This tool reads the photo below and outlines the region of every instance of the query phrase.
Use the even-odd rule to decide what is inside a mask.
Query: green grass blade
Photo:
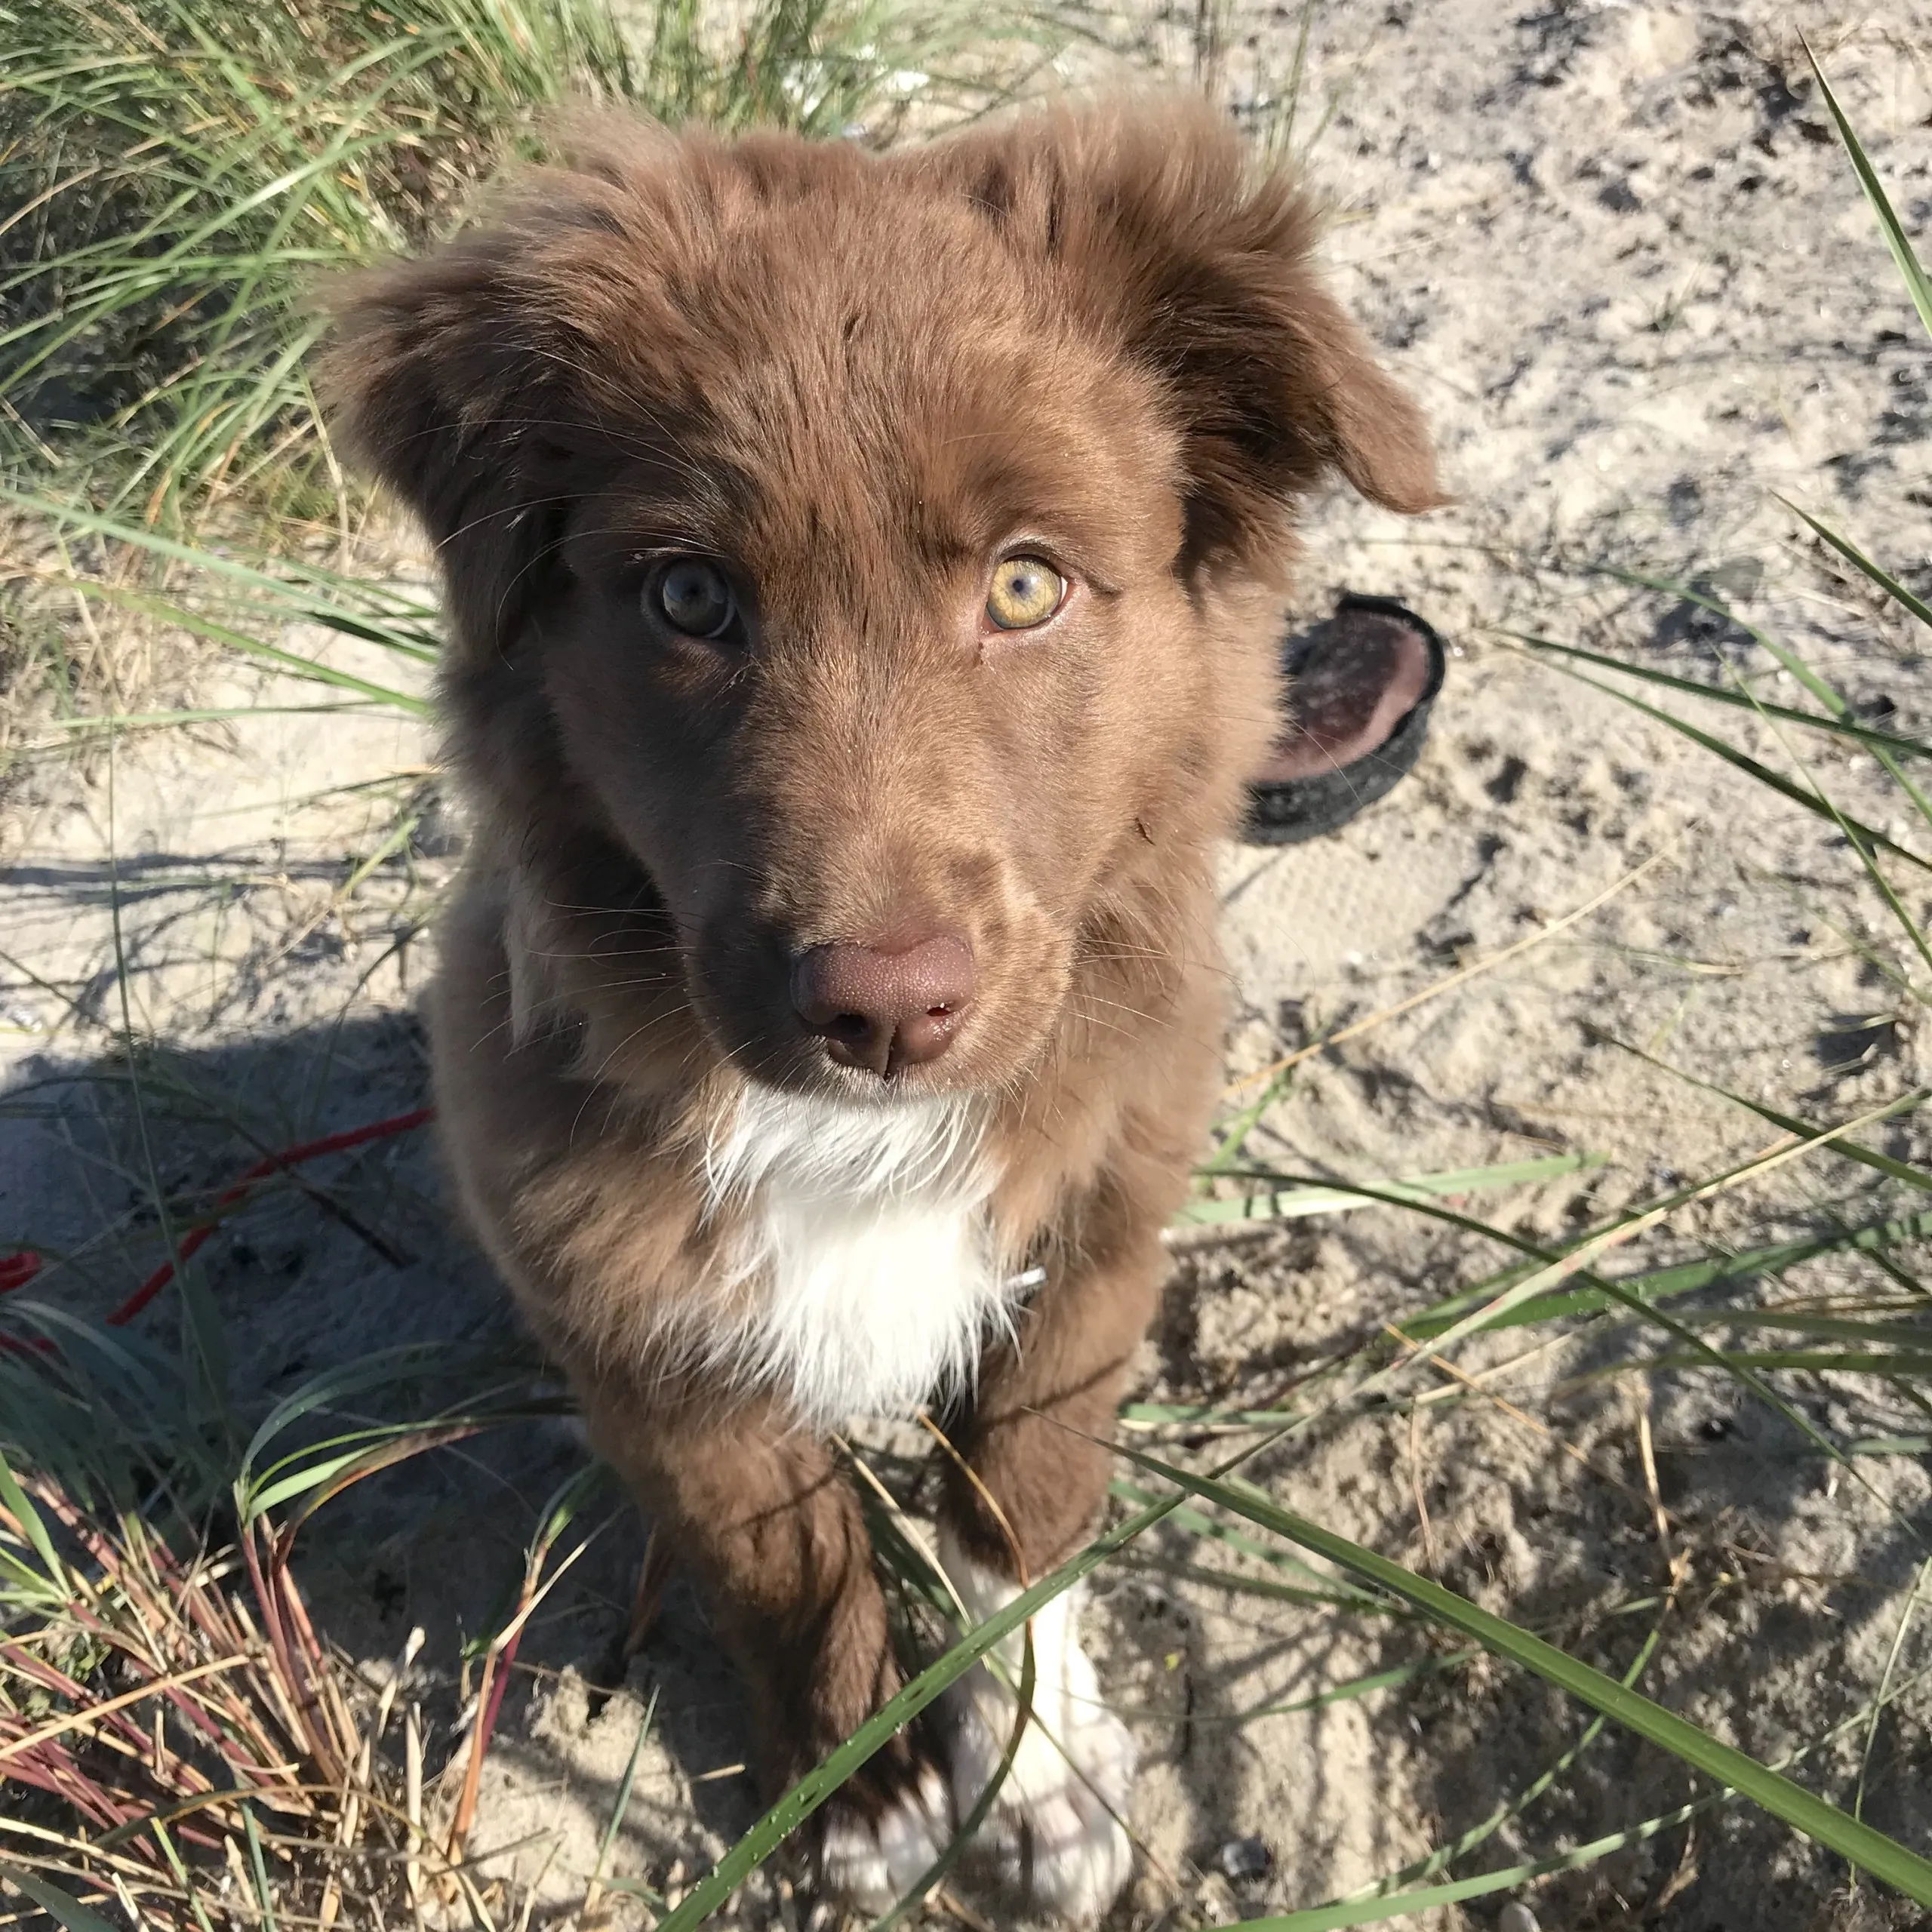
[[[239,719],[263,716],[313,715],[365,717],[377,714],[382,707],[374,700],[287,705],[242,705],[137,712],[89,714],[48,720],[42,728],[64,734],[165,729],[209,722],[232,722]]]
[[[1648,715],[1718,756],[1755,780],[1875,848],[1887,851],[1924,871],[1932,873],[1932,861],[1870,825],[1840,813],[1816,792],[1775,771],[1719,738],[1634,695],[1572,669],[1565,672],[1579,681]]]
[[[294,1472],[238,1492],[238,1500],[251,1519],[277,1509],[294,1499],[303,1499],[304,1506],[291,1515],[289,1527],[298,1524],[324,1503],[364,1478],[422,1453],[478,1434],[491,1426],[491,1420],[464,1417],[358,1432],[358,1447],[309,1461],[306,1457],[288,1459],[301,1465]]]
[[[1611,568],[1604,572],[1618,580],[1669,595],[1712,613],[1726,623],[1743,631],[1842,724],[1849,721],[1851,709],[1847,700],[1829,681],[1773,634],[1738,617],[1726,604],[1704,589],[1643,574]],[[1814,786],[1811,792],[1851,843],[1877,886],[1925,954],[1927,945],[1853,831],[1868,829],[1846,817],[1821,790]],[[1874,743],[1871,748],[1879,764],[1906,793],[1922,820],[1932,826],[1932,803],[1901,768],[1889,748]],[[1740,694],[1753,709],[1768,718],[1770,710],[1756,693],[1740,681]],[[1658,713],[1683,730],[1682,721]],[[1765,768],[1759,767],[1753,775],[1767,777]],[[1638,702],[1620,691],[1626,703]],[[1715,749],[1722,741],[1706,740]],[[1734,760],[1745,756],[1731,748]]]
[[[1848,708],[1842,695],[1801,657],[1771,633],[1743,618],[1712,592],[1672,579],[1614,567],[1606,567],[1603,574],[1625,583],[1655,591],[1707,611],[1729,626],[1745,632],[1836,717],[1843,717]]]
[[[1230,1407],[1212,1403],[1162,1403],[1132,1402],[1122,1404],[1115,1413],[1121,1420],[1156,1426],[1190,1426],[1269,1428],[1291,1424],[1300,1419],[1301,1411],[1282,1409],[1265,1410]]]
[[[278,559],[278,574],[264,571],[219,550],[197,546],[78,505],[0,483],[0,501],[29,515],[74,528],[226,578],[245,589],[290,600],[292,582],[306,583],[336,596],[351,596],[374,604],[386,601],[397,617],[425,626],[436,617],[434,608],[401,597],[390,589],[347,577],[296,558]],[[438,654],[435,638],[426,631],[401,632],[378,625],[371,640],[433,660]],[[342,614],[324,606],[291,602],[289,617],[326,623]]]
[[[1765,716],[1841,737],[1875,749],[1883,748],[1897,755],[1932,758],[1932,743],[1889,734],[1842,718],[1758,699],[1747,691],[1711,685],[1531,633],[1508,631],[1501,634],[1538,652],[1558,655],[1722,705],[1761,712]],[[1795,514],[1805,517],[1804,510],[1792,504]],[[1829,536],[1822,525],[1816,525],[1822,535]],[[1878,572],[1879,581],[1890,583]]]
[[[598,1889],[605,1883],[605,1873],[612,1849],[628,1810],[638,1767],[654,1719],[659,1698],[659,1687],[654,1686],[613,1803],[611,1814],[600,1840],[596,1860],[586,1894],[586,1906],[587,1912]]]
[[[1239,1486],[1192,1473],[1128,1447],[1119,1451],[1143,1469],[1263,1526],[1398,1597],[1567,1693],[1878,1878],[1922,1906],[1932,1908],[1932,1863],[1601,1672],[1432,1580]]]
[[[1812,787],[1823,801],[1872,884],[1928,968],[1932,970],[1932,945],[1878,863],[1876,856],[1853,832],[1850,821],[1814,780]],[[1835,717],[1848,716],[1850,704],[1829,681],[1812,670],[1796,653],[1789,651],[1764,632],[1753,631],[1753,634],[1788,671],[1801,679]],[[1932,802],[1887,750],[1874,747],[1874,754],[1879,764],[1906,794],[1924,824],[1932,828]],[[1787,742],[1785,748],[1805,777],[1810,779],[1809,769]]]
[[[69,1592],[55,1587],[45,1577],[0,1546],[0,1596],[8,1601],[10,1611],[29,1604],[42,1611],[54,1611],[72,1602]]]
[[[968,1812],[959,1823],[935,1859],[891,1908],[872,1922],[866,1932],[889,1932],[924,1904],[931,1892],[964,1854],[1007,1781],[1029,1725],[1034,1721],[1033,1705],[1037,1681],[1037,1666],[1031,1622],[1023,1626],[1023,1644],[1014,1721],[999,1761]]]
[[[260,1423],[244,1452],[237,1479],[245,1486],[260,1478],[251,1475],[254,1466],[267,1445],[302,1417],[374,1389],[394,1386],[418,1374],[428,1373],[447,1358],[447,1352],[437,1344],[406,1343],[373,1352],[315,1376],[278,1402]],[[244,1512],[244,1522],[251,1520],[251,1512]]]
[[[1318,1590],[1244,1574],[1158,1558],[1140,1557],[1127,1567],[1130,1569],[1178,1579],[1239,1595],[1251,1595],[1309,1607],[1343,1609],[1399,1620],[1414,1615],[1401,1606],[1389,1604],[1364,1592],[1352,1596],[1334,1589]],[[1115,1485],[1114,1494],[1147,1494],[1137,1485]],[[1173,1520],[1179,1524],[1186,1512],[1177,1512]]]
[[[1561,1251],[1553,1252],[1503,1229],[1484,1230],[1541,1264],[1527,1273],[1512,1270],[1498,1294],[1458,1316],[1398,1362],[1377,1372],[1362,1387],[1364,1393],[1385,1381],[1397,1367],[1415,1366],[1491,1324],[1574,1274],[1614,1300],[1627,1300],[1649,1318],[1669,1321],[1647,1305],[1625,1297],[1615,1283],[1591,1272],[1588,1264],[1595,1256],[1660,1223],[1683,1206],[1717,1195],[1752,1175],[1768,1172],[1801,1155],[1838,1142],[1843,1135],[1909,1109],[1925,1096],[1916,1094],[1880,1106],[1811,1137],[1752,1158],[1710,1179],[1678,1191],[1648,1207],[1629,1211]]]
[[[1932,607],[1879,566],[1857,547],[1789,498],[1780,498],[1814,531],[1817,536],[1922,623],[1932,626]],[[1921,746],[1914,747],[1924,755],[1932,755],[1932,747]],[[1894,749],[1907,746],[1910,741],[1890,741]]]
[[[1895,211],[1809,43],[1800,38],[1827,106],[1911,299],[1928,334],[1932,336],[1932,279],[1919,262]]]
[[[1680,1318],[1688,1327],[1742,1327],[1792,1331],[1810,1336],[1847,1341],[1875,1341],[1887,1344],[1922,1343],[1926,1352],[1932,1352],[1932,1330],[1911,1322],[1863,1320],[1801,1309],[1746,1308],[1724,1310],[1699,1316]],[[1915,1303],[1914,1312],[1923,1312],[1924,1303]]]
[[[1588,1153],[1538,1158],[1484,1168],[1416,1175],[1358,1189],[1343,1183],[1300,1182],[1279,1190],[1223,1200],[1189,1202],[1176,1214],[1171,1225],[1180,1227],[1300,1217],[1347,1210],[1378,1202],[1403,1204],[1489,1189],[1527,1185],[1604,1164],[1604,1157]]]
[[[1599,1712],[1558,1757],[1453,1841],[1438,1847],[1397,1874],[1377,1890],[1430,1878],[1487,1841],[1512,1817],[1520,1816],[1570,1771],[1600,1736],[1607,1719]],[[1618,1681],[1627,1689],[1635,1689],[1657,1652],[1675,1597],[1668,1596],[1638,1651]]]
[[[69,586],[85,595],[131,608],[284,670],[295,677],[348,691],[374,703],[392,707],[413,716],[428,716],[432,708],[428,700],[361,678],[258,639],[150,593],[77,578]]]
[[[1838,1234],[1784,1242],[1618,1278],[1621,1289],[1645,1302],[1663,1300],[1761,1275],[1778,1275],[1803,1262],[1834,1253],[1879,1253],[1887,1248],[1932,1238],[1932,1211],[1867,1225]],[[1497,1328],[1601,1312],[1610,1303],[1600,1287],[1583,1287],[1531,1298],[1489,1325]],[[1495,1277],[1441,1303],[1404,1323],[1404,1333],[1423,1340],[1440,1333],[1459,1314],[1491,1297],[1507,1278]]]
[[[178,1256],[180,1239],[158,1168],[143,1090],[139,1038],[134,1027],[115,826],[117,740],[109,737],[107,771],[106,803],[109,902],[115,985],[128,1096],[145,1183],[167,1253]],[[233,1424],[229,1400],[228,1337],[199,1266],[177,1264],[173,1275],[184,1386],[192,1391],[194,1405],[227,1437]]]
[[[1309,1593],[1325,1603],[1385,1614],[1404,1614],[1398,1607],[1346,1580],[1325,1575],[1297,1555],[1219,1523],[1172,1498],[1165,1503],[1172,1525],[1193,1537],[1214,1541],[1251,1558],[1305,1579]],[[1110,1481],[1109,1493],[1145,1509],[1164,1500],[1122,1478]]]
[[[66,1894],[32,1874],[5,1863],[0,1863],[0,1879],[17,1889],[69,1932],[115,1932],[104,1918]]]
[[[1418,1658],[1411,1663],[1332,1685],[1303,1699],[1225,1714],[1191,1712],[1187,1721],[1195,1725],[1236,1728],[1274,1717],[1326,1709],[1358,1700],[1464,1666],[1483,1654],[1478,1647]],[[1125,1718],[1141,1717],[1152,1721],[1172,1721],[1175,1714],[1171,1710],[1134,1711],[1125,1706],[1113,1706],[1116,1715]]]
[[[237,1509],[245,1525],[261,1513],[265,1494],[283,1501],[326,1480],[334,1470],[318,1466],[338,1449],[359,1450],[426,1428],[459,1426],[483,1428],[568,1411],[565,1398],[534,1396],[528,1390],[531,1363],[515,1351],[488,1346],[472,1351],[453,1349],[448,1343],[412,1343],[376,1351],[314,1377],[277,1404],[259,1426],[238,1459],[234,1486]],[[457,1378],[463,1389],[463,1407],[392,1423],[367,1426],[322,1440],[309,1439],[275,1460],[263,1461],[268,1447],[305,1416],[334,1410],[351,1397],[399,1389],[431,1374]],[[306,1469],[284,1490],[271,1489],[299,1468]]]
[[[1745,1357],[1718,1349],[1669,1313],[1626,1292],[1617,1282],[1598,1278],[1595,1284],[1611,1300],[1641,1321],[1660,1327],[1687,1346],[1694,1362],[1718,1369],[1741,1383],[1754,1396],[1809,1439],[1826,1456],[1838,1463],[1916,1540],[1919,1540],[1905,1514],[1856,1468],[1850,1458],[1804,1412],[1784,1400]],[[1838,1137],[1856,1126],[1906,1111],[1924,1097],[1922,1094],[1908,1096],[1837,1129],[1827,1130],[1765,1158],[1770,1162],[1781,1161],[1800,1148],[1806,1151],[1837,1143]],[[1446,1337],[1429,1346],[1439,1349]],[[1466,1317],[1463,1326],[1476,1321],[1476,1317]]]
[[[1567,1858],[1522,1864],[1466,1879],[1451,1881],[1410,1892],[1362,1900],[1340,1901],[1282,1915],[1266,1916],[1215,1928],[1214,1932],[1338,1932],[1337,1929],[1408,1916],[1437,1907],[1515,1888],[1534,1878],[1592,1862],[1626,1841],[1622,1836],[1581,1848]]]
[[[240,1807],[249,1852],[251,1870],[254,1885],[262,1932],[279,1932],[274,1910],[272,1890],[267,1874],[262,1844],[251,1804],[244,1801]]]
[[[0,1503],[14,1517],[34,1550],[45,1567],[45,1581],[57,1588],[65,1589],[65,1572],[42,1517],[23,1491],[3,1454],[0,1456]]]
[[[1802,1119],[1666,1063],[1630,1043],[1592,1029],[1593,1037],[1690,1084],[1718,1097],[1791,1134],[1829,1144],[1835,1152],[1919,1192],[1932,1191],[1932,1172],[1841,1137],[1857,1126],[1869,1125],[1916,1111],[1932,1094],[1932,1088],[1915,1088],[1876,1111],[1835,1130],[1820,1129]]]
[[[1216,1927],[1216,1932],[1256,1932],[1256,1928],[1273,1928],[1273,1932],[1331,1932],[1329,1929],[1410,1915],[1428,1906],[1520,1887],[1548,1876],[1588,1866],[1620,1850],[1649,1840],[1735,1798],[1737,1792],[1727,1789],[1712,1793],[1559,1854],[1422,1891],[1396,1894],[1387,1888],[1404,1880],[1395,1874],[1370,1892],[1278,1917],[1244,1921],[1239,1927]],[[1871,1721],[1907,1691],[1932,1676],[1932,1670],[1924,1670],[1875,1697],[1852,1715],[1778,1761],[1777,1769],[1786,1768]]]
[[[1886,1379],[1924,1381],[1932,1377],[1932,1353],[1897,1351],[1886,1352],[1788,1349],[1703,1352],[1672,1352],[1589,1372],[1583,1380],[1641,1371],[1645,1373],[1697,1368],[1721,1368],[1729,1371],[1781,1370],[1853,1373]]]
[[[1932,1557],[1921,1564],[1894,1634],[1866,1727],[1853,1807],[1853,1816],[1862,1819],[1878,1728],[1878,1715],[1889,1696],[1898,1660],[1929,1577],[1932,1578]]]
[[[1293,1082],[1293,1069],[1284,1069],[1265,1084],[1260,1096],[1224,1124],[1216,1123],[1221,1137],[1213,1153],[1195,1168],[1196,1177],[1204,1177],[1224,1171],[1238,1162],[1251,1134],[1268,1110],[1284,1096]]]

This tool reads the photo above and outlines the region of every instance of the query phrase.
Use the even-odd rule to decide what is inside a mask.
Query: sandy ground
[[[1932,368],[1803,64],[1797,29],[1820,47],[1910,228],[1932,216],[1932,6],[1743,5],[1723,16],[1629,6],[1394,0],[1314,13],[1295,140],[1337,212],[1328,249],[1345,294],[1433,414],[1458,506],[1412,527],[1337,497],[1311,515],[1300,610],[1318,617],[1340,586],[1404,595],[1457,641],[1431,744],[1414,777],[1340,837],[1289,852],[1231,850],[1225,866],[1232,1078],[1432,986],[1434,997],[1306,1062],[1250,1146],[1284,1169],[1367,1181],[1566,1152],[1602,1157],[1562,1181],[1467,1204],[1531,1237],[1555,1237],[1765,1146],[1761,1120],[1637,1058],[1629,1046],[1794,1115],[1841,1120],[1932,1078],[1932,1041],[1885,976],[1903,963],[1836,832],[1660,726],[1523,654],[1508,634],[1532,631],[1698,678],[1768,663],[1722,619],[1609,574],[1632,570],[1715,590],[1827,671],[1869,715],[1922,734],[1932,724],[1923,648],[1804,535],[1780,493],[1844,527],[1923,592],[1932,586],[1927,537]],[[0,1242],[67,1257],[61,1296],[104,1309],[152,1263],[152,1180],[178,1196],[225,1182],[257,1151],[401,1111],[420,1098],[423,1054],[411,1011],[454,841],[414,725],[282,715],[137,740],[10,802],[0,920]],[[1874,1455],[1835,1469],[1792,1425],[1708,1374],[1586,1379],[1648,1343],[1601,1327],[1555,1348],[1506,1339],[1457,1358],[1499,1394],[1394,1417],[1339,1411],[1250,1467],[1281,1500],[1622,1671],[1657,1629],[1644,1687],[1766,1758],[1820,1738],[1859,1708],[1886,1671],[1932,1519],[1932,1484],[1917,1459]],[[1417,1629],[1217,1585],[1269,1571],[1174,1524],[1096,1590],[1086,1633],[1144,1753],[1133,1820],[1149,1851],[1118,1924],[1216,1924],[1313,1903],[1370,1883],[1509,1807],[1584,1731],[1577,1707]],[[475,1839],[561,1912],[578,1898],[648,1700],[657,1704],[611,1869],[662,1890],[696,1873],[753,1817],[735,1688],[681,1586],[628,1670],[616,1661],[638,1545],[618,1509],[531,1628]],[[511,1333],[488,1271],[450,1232],[420,1137],[381,1143],[252,1210],[204,1254],[245,1405],[386,1342],[494,1346]],[[532,1426],[412,1465],[337,1504],[307,1534],[306,1577],[337,1640],[374,1669],[424,1626],[416,1684],[444,1749],[471,1684],[460,1650],[500,1620],[537,1507],[577,1460],[565,1431]],[[1140,1398],[1251,1406],[1279,1400],[1315,1364],[1481,1275],[1501,1257],[1456,1231],[1377,1208],[1181,1251]],[[1527,1890],[1546,1927],[1644,1923],[1705,1932],[1885,1921],[1869,1887],[1755,1815],[1727,1807],[1659,1829],[1584,1872]],[[1459,1876],[1546,1856],[1664,1815],[1707,1789],[1673,1761],[1609,1731],[1455,1868]],[[1820,1164],[1680,1215],[1642,1251],[1644,1264],[1878,1211],[1855,1170]],[[1932,1850],[1932,1760],[1921,1693],[1872,1734],[1866,1815]],[[1300,10],[1237,9],[1220,61],[1238,106],[1278,88],[1292,67]],[[1798,1390],[1800,1414],[1850,1439],[1922,1430],[1916,1414],[1844,1378]],[[1906,837],[1897,797],[1869,761],[1807,743],[1809,771],[1845,808]],[[1848,1804],[1868,1740],[1862,1726],[1807,1759],[1804,1776]],[[1701,706],[1698,721],[1784,766],[1776,734],[1743,714]],[[802,1915],[761,1880],[734,1922],[792,1925]],[[1330,1687],[1421,1663],[1392,1688],[1310,1706]],[[259,700],[260,678],[210,672],[211,704]],[[1932,1660],[1909,1620],[1890,1668],[1901,1679]],[[1920,1130],[1890,1123],[1872,1144],[1924,1154]],[[1185,72],[1186,32],[1167,24],[1149,43]],[[1143,1438],[1186,1454],[1205,1438],[1148,1426]],[[1868,1280],[1814,1267],[1792,1287]],[[1489,1924],[1506,1890],[1466,1909]]]

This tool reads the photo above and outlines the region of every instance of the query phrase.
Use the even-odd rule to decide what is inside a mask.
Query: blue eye
[[[700,558],[684,557],[672,561],[656,578],[653,594],[662,617],[680,633],[700,639],[715,640],[729,629],[736,615],[735,600],[723,573],[714,565]]]

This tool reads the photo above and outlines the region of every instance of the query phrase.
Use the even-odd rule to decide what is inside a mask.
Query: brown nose
[[[791,985],[792,1004],[808,1029],[825,1039],[832,1060],[890,1079],[904,1066],[930,1063],[945,1052],[975,989],[973,955],[963,940],[940,934],[892,949],[841,943],[818,946],[803,953],[794,965]]]

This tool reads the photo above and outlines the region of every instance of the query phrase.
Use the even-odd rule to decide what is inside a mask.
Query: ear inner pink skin
[[[1254,777],[1256,782],[1283,782],[1333,772],[1364,756],[1387,742],[1426,688],[1431,667],[1428,650],[1422,638],[1397,620],[1376,612],[1348,611],[1318,628],[1307,663],[1289,685],[1289,724]]]

